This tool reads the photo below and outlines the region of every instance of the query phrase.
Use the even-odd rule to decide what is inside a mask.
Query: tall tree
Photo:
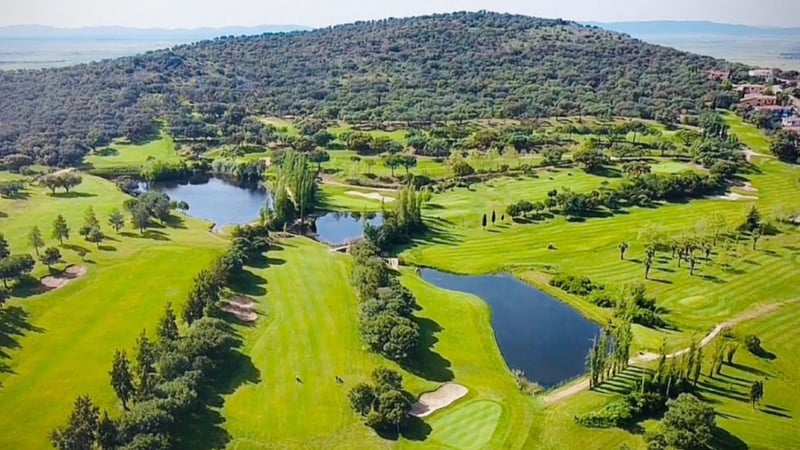
[[[108,218],[108,222],[114,229],[117,233],[124,227],[125,221],[124,215],[115,207],[110,213]]]
[[[487,225],[487,215],[485,214],[483,214],[482,219],[482,227],[485,229]]]
[[[44,247],[45,243],[43,239],[41,231],[38,226],[34,226],[29,233],[28,237],[28,241],[30,245],[34,247],[36,255],[39,256],[39,248]]]
[[[31,255],[25,254],[19,254],[0,259],[0,278],[2,278],[4,287],[8,289],[8,281],[19,280],[30,273],[33,269],[35,265],[35,262]]]
[[[109,416],[107,411],[103,411],[103,415],[99,421],[97,433],[97,443],[101,450],[113,450],[118,448],[120,443],[119,440],[119,431],[117,425]]]
[[[134,382],[133,375],[131,371],[131,365],[126,353],[124,350],[117,350],[114,355],[112,363],[112,368],[109,373],[111,377],[111,384],[117,396],[122,403],[124,409],[128,411],[128,401],[133,398],[136,392]]]
[[[53,247],[49,247],[44,250],[43,255],[40,255],[40,261],[49,269],[55,264],[61,260],[62,256],[60,252],[57,248]]]
[[[760,402],[764,395],[764,386],[762,381],[754,381],[751,385],[748,395],[751,402],[753,408]]]
[[[624,260],[625,254],[627,250],[629,247],[627,243],[623,241],[618,246],[618,247],[620,254],[620,260]]]
[[[176,315],[175,314],[171,303],[168,303],[165,309],[165,313],[160,320],[156,331],[159,341],[162,345],[174,343],[179,339],[179,334]]]
[[[136,342],[136,365],[135,372],[137,397],[141,399],[147,399],[152,395],[155,381],[155,365],[157,358],[157,350],[155,345],[148,338],[145,331],[143,330]]]
[[[86,239],[93,228],[99,228],[100,224],[97,218],[92,206],[89,206],[84,213],[84,221],[79,231],[81,236],[82,236]]]
[[[70,231],[69,227],[66,221],[63,216],[59,214],[56,218],[53,223],[52,238],[59,240],[60,244],[63,245],[65,239],[69,239],[69,235]]]
[[[8,242],[5,237],[3,233],[0,232],[0,259],[8,258],[7,257],[11,255]]]
[[[75,401],[72,411],[68,419],[67,425],[56,429],[50,436],[53,446],[60,450],[93,450],[97,437],[97,430],[99,422],[99,408],[95,406],[89,396],[79,396]]]

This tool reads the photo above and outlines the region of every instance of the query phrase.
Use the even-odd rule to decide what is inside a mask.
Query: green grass
[[[446,447],[456,449],[483,449],[487,447],[503,413],[503,407],[494,401],[478,400],[454,406],[446,412],[433,417],[429,422],[434,431],[429,438],[429,444],[440,444]]]
[[[744,122],[741,117],[729,111],[722,111],[721,113],[725,124],[729,126],[731,130],[739,139],[743,144],[759,153],[766,154],[770,154],[770,146],[769,141],[761,130],[751,124]]]
[[[146,162],[148,158],[153,158],[161,161],[176,162],[180,161],[180,157],[175,150],[175,145],[171,137],[163,131],[160,138],[141,145],[135,145],[118,141],[113,143],[108,147],[114,150],[113,154],[106,156],[102,156],[95,154],[89,154],[84,161],[94,169],[101,172],[112,172],[129,171],[138,172],[140,166]]]
[[[157,228],[142,238],[136,231],[125,229],[125,235],[118,235],[105,225],[108,212],[114,207],[119,207],[126,196],[118,191],[111,182],[84,174],[84,181],[71,196],[53,195],[38,187],[28,186],[29,198],[18,200],[0,199],[0,209],[9,215],[0,222],[13,252],[34,252],[27,243],[26,235],[33,225],[39,225],[49,245],[55,245],[49,237],[53,218],[62,213],[76,235],[86,206],[93,206],[108,236],[102,250],[74,235],[61,250],[67,263],[82,264],[88,268],[88,275],[56,291],[41,295],[18,291],[23,297],[11,298],[4,310],[11,328],[0,334],[0,381],[0,410],[15,413],[0,415],[0,425],[5,430],[0,437],[0,448],[46,448],[50,431],[65,421],[75,396],[88,394],[102,407],[116,415],[121,409],[109,384],[108,371],[114,350],[120,348],[131,349],[143,327],[153,330],[167,302],[172,302],[178,309],[183,303],[194,276],[218,254],[224,244],[223,240],[207,232],[203,222],[187,218],[181,228]],[[46,274],[46,269],[40,264],[33,275],[38,277]],[[75,252],[82,249],[88,251],[85,261]]]
[[[297,447],[376,448],[390,445],[363,425],[347,404],[346,393],[355,383],[366,381],[372,369],[379,366],[396,367],[394,363],[364,350],[357,332],[357,300],[348,280],[351,261],[348,256],[332,253],[326,247],[305,239],[282,240],[277,249],[269,252],[269,268],[250,268],[251,278],[269,292],[247,285],[259,305],[260,319],[253,327],[243,327],[244,351],[251,358],[258,373],[258,382],[245,385],[227,397],[223,411],[227,429],[232,435],[231,448]],[[419,352],[417,365],[403,369],[405,387],[416,395],[436,388],[439,383],[453,379],[471,389],[468,399],[492,404],[503,403],[502,413],[481,422],[482,430],[475,438],[498,444],[510,441],[520,444],[530,420],[526,401],[518,392],[497,348],[489,322],[488,306],[477,298],[439,290],[425,283],[413,272],[405,272],[402,281],[416,294],[422,309],[418,313],[426,347]],[[459,438],[447,421],[430,420],[430,431],[420,433],[445,442]],[[420,436],[411,432],[412,437],[400,440],[403,445],[414,446],[430,443],[416,441]],[[467,413],[456,421],[479,419]],[[341,387],[334,382],[337,374],[346,381]],[[294,379],[297,375],[304,381],[301,385]]]

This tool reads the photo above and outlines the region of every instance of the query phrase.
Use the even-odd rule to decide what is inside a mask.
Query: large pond
[[[326,243],[336,245],[345,243],[363,237],[364,224],[368,223],[374,226],[380,226],[383,222],[383,218],[382,214],[370,213],[358,214],[360,213],[334,212],[318,217],[315,224],[317,234],[320,240]]]
[[[218,227],[230,225],[251,223],[259,218],[261,209],[265,206],[269,198],[269,194],[265,186],[255,183],[238,183],[223,178],[211,177],[179,182],[167,182],[153,183],[146,188],[164,192],[174,201],[183,201],[189,204],[188,215],[211,221]]]
[[[269,192],[263,185],[255,183],[240,183],[220,177],[203,177],[180,182],[164,182],[142,185],[142,189],[149,189],[165,192],[173,201],[186,202],[189,206],[188,215],[213,222],[217,228],[230,225],[251,223],[259,219],[260,212],[271,198]],[[374,213],[366,214],[332,212],[317,218],[314,230],[322,242],[334,245],[343,244],[363,236],[363,228],[366,223],[376,226],[383,223],[383,215]]]
[[[430,269],[421,269],[421,275],[424,280],[440,288],[472,294],[481,298],[490,306],[492,313],[492,324],[499,347],[509,367],[524,371],[528,379],[536,382],[545,387],[551,387],[585,373],[585,358],[591,346],[591,340],[599,334],[601,327],[581,316],[578,312],[562,302],[509,275],[463,276],[449,274]]]

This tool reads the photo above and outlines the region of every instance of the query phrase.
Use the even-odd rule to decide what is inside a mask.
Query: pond
[[[509,275],[462,276],[449,274],[430,269],[421,269],[421,275],[424,280],[440,288],[472,294],[482,299],[490,306],[492,313],[492,324],[499,347],[509,368],[522,370],[530,381],[535,381],[547,389],[585,373],[585,358],[591,346],[591,339],[599,335],[600,327],[586,318],[566,304]]]
[[[183,201],[189,204],[188,215],[213,222],[217,228],[229,225],[250,223],[259,219],[261,209],[266,205],[269,198],[269,193],[265,187],[256,183],[239,183],[222,178],[214,177],[204,178],[180,182],[163,182],[153,183],[146,188],[166,193],[174,201]]]
[[[364,224],[368,223],[374,226],[380,226],[383,222],[383,216],[379,213],[374,213],[332,212],[319,217],[315,222],[316,232],[320,240],[326,243],[334,245],[343,244],[356,239],[363,237],[363,232]]]

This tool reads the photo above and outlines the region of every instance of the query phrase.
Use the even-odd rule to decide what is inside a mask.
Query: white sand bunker
[[[347,191],[346,193],[347,195],[356,196],[373,200],[381,201],[386,203],[390,203],[395,201],[395,199],[391,197],[384,196],[377,192],[371,192],[367,193],[358,191]]]
[[[758,197],[738,194],[739,193],[727,192],[729,193],[713,197],[716,199],[731,201],[754,201],[758,200]]]
[[[85,266],[70,266],[62,273],[56,276],[49,276],[42,278],[40,282],[44,286],[46,290],[51,290],[58,289],[65,286],[74,280],[83,276],[88,272]]]
[[[421,395],[418,402],[413,405],[410,415],[421,418],[425,417],[440,409],[447,407],[466,395],[469,390],[464,386],[452,383],[447,383],[438,388],[436,391],[425,393]]]
[[[247,297],[240,296],[232,298],[223,308],[223,310],[231,314],[241,321],[246,322],[253,322],[257,320],[257,314],[254,310],[256,305],[252,300]]]
[[[739,187],[741,190],[749,192],[758,192],[758,188],[754,187],[750,182],[744,182],[742,186]]]

